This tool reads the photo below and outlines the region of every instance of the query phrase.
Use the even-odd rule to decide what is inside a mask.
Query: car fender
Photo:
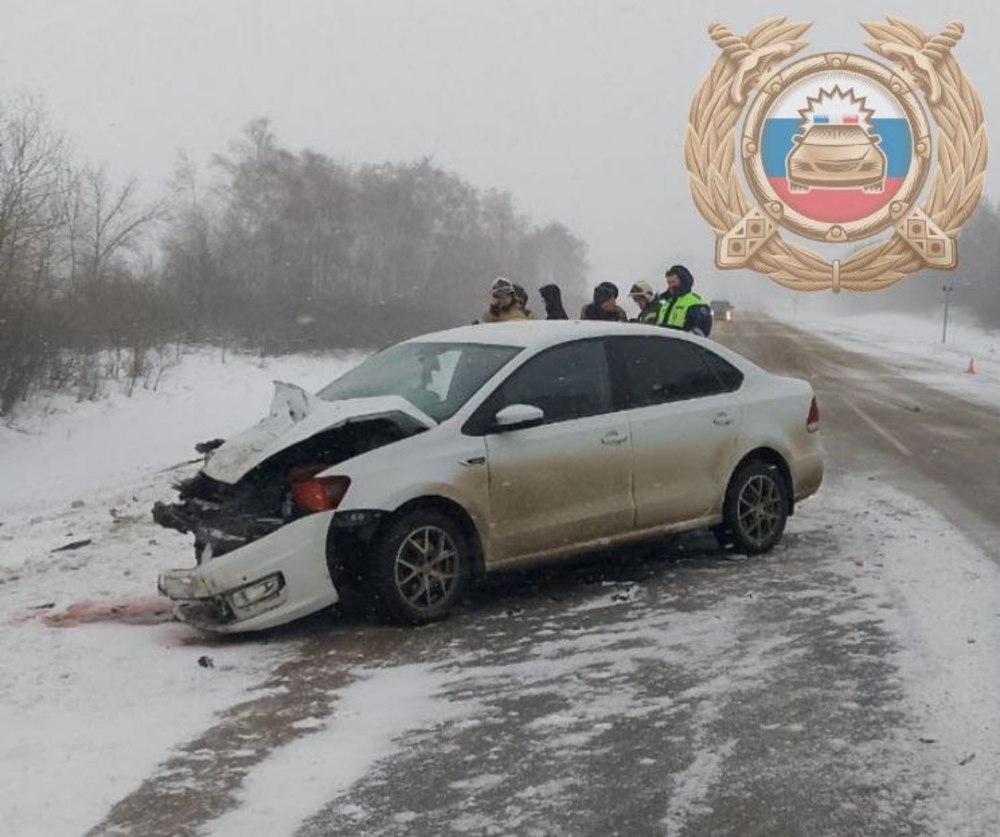
[[[806,427],[809,405],[814,394],[808,382],[797,379],[776,378],[773,390],[762,399],[744,399],[744,422],[737,444],[736,465],[754,450],[765,448],[775,451],[785,462],[790,472],[795,499],[798,500],[815,493],[823,479],[823,454],[821,440],[818,433],[810,433]]]
[[[317,476],[347,476],[352,482],[338,508],[338,512],[379,510],[392,514],[411,501],[429,497],[443,498],[461,507],[468,515],[476,528],[486,560],[490,551],[488,470],[485,441],[482,437],[466,436],[449,427],[440,427],[399,442],[389,448],[373,450],[332,467]]]

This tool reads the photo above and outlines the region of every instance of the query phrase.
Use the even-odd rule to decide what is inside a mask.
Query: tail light
[[[291,495],[293,503],[299,508],[311,512],[318,512],[336,509],[345,496],[350,484],[350,479],[345,476],[335,476],[331,477],[315,477],[293,481],[291,485]]]
[[[819,430],[820,422],[820,414],[818,406],[817,399],[813,396],[811,403],[807,419],[807,423],[806,425],[808,433],[814,433]]]

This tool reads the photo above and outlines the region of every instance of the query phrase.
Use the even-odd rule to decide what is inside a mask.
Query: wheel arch
[[[388,523],[403,515],[419,509],[434,509],[445,514],[461,527],[468,540],[473,552],[473,571],[478,575],[485,571],[485,561],[482,541],[477,527],[472,517],[465,508],[455,501],[439,495],[424,495],[407,501],[390,514],[386,515],[380,523],[379,530],[383,530]]]
[[[754,449],[745,454],[735,466],[730,476],[730,483],[727,483],[727,489],[733,478],[742,467],[751,462],[760,462],[776,468],[781,476],[786,488],[788,509],[788,516],[794,515],[794,484],[790,469],[784,456],[774,448],[763,446]]]

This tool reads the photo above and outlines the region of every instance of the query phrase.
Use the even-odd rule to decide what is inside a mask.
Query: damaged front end
[[[199,445],[207,460],[197,475],[178,484],[179,502],[154,504],[153,517],[158,524],[194,536],[196,568],[163,572],[158,583],[160,592],[173,600],[178,618],[200,628],[222,632],[256,630],[282,624],[337,603],[339,596],[330,575],[329,534],[331,521],[351,482],[347,476],[327,476],[321,473],[342,462],[426,430],[434,422],[400,398],[378,398],[326,403],[291,385],[278,383],[270,414],[256,426],[226,442]]]

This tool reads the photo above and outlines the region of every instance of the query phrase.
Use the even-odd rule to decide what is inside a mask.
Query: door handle
[[[733,424],[733,419],[728,413],[720,412],[713,418],[713,423],[718,426],[727,426]]]
[[[605,433],[601,440],[602,444],[609,445],[620,445],[628,440],[628,434],[623,434],[616,430],[610,430]]]

